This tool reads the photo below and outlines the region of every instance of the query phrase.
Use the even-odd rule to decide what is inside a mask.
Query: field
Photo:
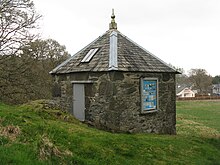
[[[77,121],[71,116],[65,113],[55,110],[48,109],[43,106],[42,101],[36,101],[25,105],[19,106],[11,106],[0,103],[0,164],[75,164],[96,165],[111,164],[115,165],[124,164],[140,165],[151,164],[216,164],[220,164],[220,101],[185,101],[177,102],[177,135],[132,134],[115,134],[98,130],[90,127]]]

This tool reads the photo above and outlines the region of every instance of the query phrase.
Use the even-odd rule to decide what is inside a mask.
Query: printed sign
[[[148,111],[157,109],[157,80],[147,80],[143,79],[142,86],[142,110],[144,111]]]

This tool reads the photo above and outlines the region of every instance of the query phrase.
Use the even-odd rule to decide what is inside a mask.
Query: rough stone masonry
[[[97,128],[115,132],[127,132],[131,133],[144,132],[148,133],[171,134],[177,133],[175,127],[176,121],[175,86],[175,74],[165,73],[167,74],[155,73],[148,73],[118,72],[112,71],[114,72],[96,73],[89,72],[85,73],[76,73],[68,75],[59,76],[57,79],[61,85],[61,100],[62,109],[72,113],[73,96],[72,80],[90,80],[94,83],[86,84],[85,87],[85,121],[91,125],[95,126]],[[141,113],[140,78],[142,77],[157,77],[159,80],[159,108],[157,112],[144,114]]]

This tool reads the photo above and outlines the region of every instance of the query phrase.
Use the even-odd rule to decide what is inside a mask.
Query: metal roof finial
[[[115,16],[114,13],[114,9],[112,9],[112,15],[111,17],[114,21]]]
[[[110,25],[109,23],[109,27],[110,31],[112,29],[117,29],[117,23],[115,21],[114,9],[112,9],[112,13],[111,18],[112,19]]]

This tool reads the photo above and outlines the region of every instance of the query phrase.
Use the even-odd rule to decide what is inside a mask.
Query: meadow
[[[0,103],[0,164],[63,164],[96,165],[111,164],[115,165],[124,164],[140,165],[151,164],[198,164],[202,165],[211,164],[220,164],[220,101],[181,101],[177,102],[177,135],[134,134],[119,134],[102,131],[88,126],[77,121],[70,115],[66,113],[44,107],[43,99],[19,106],[11,106]]]

